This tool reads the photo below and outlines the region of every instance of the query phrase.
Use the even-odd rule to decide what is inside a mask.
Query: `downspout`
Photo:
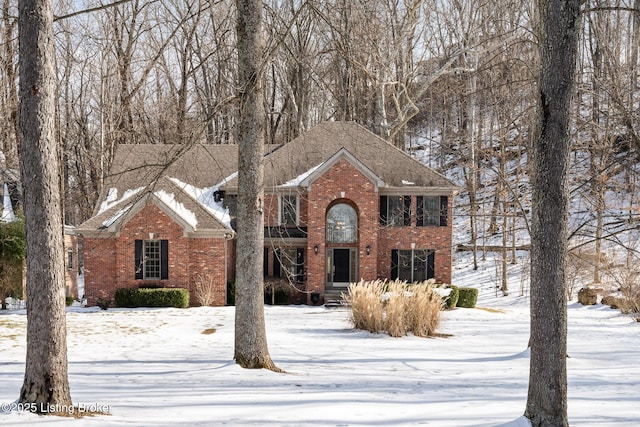
[[[225,233],[224,236],[224,305],[226,305],[228,298],[227,292],[228,288],[228,254],[227,247],[228,243],[234,236],[230,233]]]

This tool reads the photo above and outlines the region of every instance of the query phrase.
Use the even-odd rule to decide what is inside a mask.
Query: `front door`
[[[351,248],[331,248],[328,252],[327,264],[328,270],[327,278],[331,286],[336,287],[346,287],[355,280],[356,264],[355,249]]]

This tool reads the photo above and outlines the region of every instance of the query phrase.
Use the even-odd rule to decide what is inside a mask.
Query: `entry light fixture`
[[[315,255],[316,254],[317,256],[319,248],[318,245],[314,245],[313,250]]]
[[[371,250],[371,246],[369,245],[368,244],[365,248],[366,252],[366,255],[370,255]]]

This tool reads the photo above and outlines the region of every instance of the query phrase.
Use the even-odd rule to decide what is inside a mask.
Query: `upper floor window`
[[[153,280],[168,279],[168,240],[135,240],[135,279]]]
[[[380,196],[380,225],[389,226],[407,226],[411,225],[411,196]]]
[[[417,215],[417,226],[447,226],[448,221],[447,217],[448,205],[448,196],[417,196],[417,207],[416,211]]]
[[[69,269],[73,269],[74,267],[74,261],[73,250],[68,250],[67,253],[67,268]]]
[[[357,242],[357,214],[354,208],[348,204],[344,203],[333,205],[327,212],[326,225],[326,240],[330,243],[353,243]]]
[[[299,208],[298,203],[298,199],[297,195],[281,195],[280,200],[279,221],[280,225],[298,225],[298,212]]]

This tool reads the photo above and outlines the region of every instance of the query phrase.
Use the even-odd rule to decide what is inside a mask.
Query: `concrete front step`
[[[349,305],[347,301],[343,298],[343,294],[347,294],[347,289],[343,290],[330,290],[325,292],[324,301],[324,306],[328,308],[343,307]]]

